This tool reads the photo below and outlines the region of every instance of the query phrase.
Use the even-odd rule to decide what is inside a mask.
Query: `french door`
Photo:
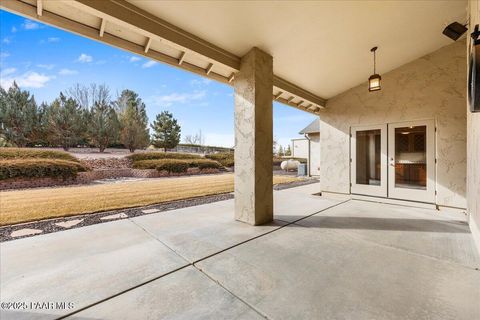
[[[424,120],[369,126],[351,127],[351,193],[374,196],[435,203],[435,161],[434,140],[435,132],[433,120]]]
[[[351,192],[357,194],[363,194],[382,197],[387,197],[387,124],[382,125],[377,125],[356,127],[352,127],[351,132],[351,152],[352,156],[351,161]]]

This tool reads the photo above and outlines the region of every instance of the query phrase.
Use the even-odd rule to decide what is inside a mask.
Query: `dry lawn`
[[[0,192],[0,225],[5,225],[51,218],[60,217],[124,208],[140,206],[201,196],[232,192],[234,187],[232,174],[157,179],[146,181],[128,182],[113,184],[81,186],[57,188],[48,188]],[[287,176],[274,176],[274,184],[284,183],[294,181],[299,178]]]

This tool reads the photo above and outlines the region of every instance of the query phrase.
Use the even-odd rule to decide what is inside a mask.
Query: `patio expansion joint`
[[[174,249],[161,240],[142,226],[136,223],[133,219],[129,218],[127,219],[133,224],[139,228],[150,237],[158,242],[167,248],[186,262],[190,265],[192,265],[192,262],[191,262]]]
[[[257,314],[266,319],[271,319],[266,315],[264,314],[259,310],[237,295],[226,287],[218,280],[217,280],[205,272],[199,267],[194,263],[191,265],[197,270],[207,277],[210,280],[230,294],[237,299],[247,306],[249,308],[256,312]]]
[[[196,266],[197,263],[222,253],[231,249],[262,237],[291,225],[296,224],[294,223],[322,212],[329,209],[350,201],[350,199],[348,199],[313,213],[291,222],[289,222],[274,229],[231,246],[199,259],[191,262],[173,249],[130,218],[126,219],[136,226],[143,230],[146,234],[165,246],[174,253],[186,261],[186,264],[168,272],[143,282],[105,298],[78,309],[70,313],[61,316],[56,319],[65,319],[81,312],[85,310],[105,302],[115,298],[121,295],[134,290],[150,283],[164,277],[191,266],[203,274],[209,279],[216,284],[253,310],[261,316],[267,319],[269,318],[241,298],[225,287],[217,280],[206,274],[203,270]]]

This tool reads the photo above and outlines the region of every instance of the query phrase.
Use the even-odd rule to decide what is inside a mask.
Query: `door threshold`
[[[432,203],[419,202],[415,201],[407,200],[403,200],[388,198],[369,196],[353,194],[351,194],[351,199],[358,200],[374,202],[399,205],[419,208],[432,209],[436,210],[438,209],[436,204]]]

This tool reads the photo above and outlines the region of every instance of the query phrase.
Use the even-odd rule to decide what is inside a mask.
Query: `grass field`
[[[222,175],[210,175],[173,178],[111,184],[81,186],[58,188],[48,188],[0,192],[0,225],[5,225],[51,218],[59,217],[146,205],[201,196],[232,192],[234,187],[232,173]],[[274,184],[284,183],[294,181],[299,178],[288,176],[274,176]]]

